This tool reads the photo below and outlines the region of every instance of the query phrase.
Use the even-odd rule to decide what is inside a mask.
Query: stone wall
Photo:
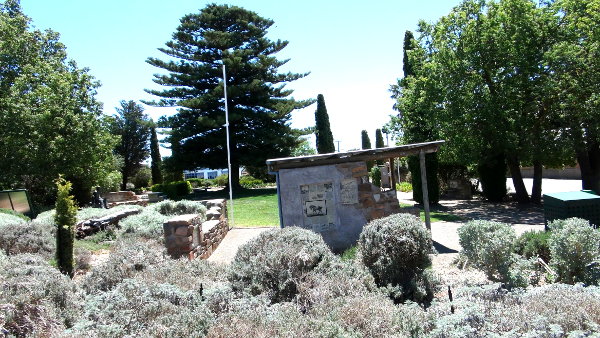
[[[106,198],[107,206],[109,208],[120,205],[134,205],[147,206],[149,200],[144,199],[137,195],[132,191],[121,191],[117,192],[111,192],[104,194],[104,198]]]
[[[226,200],[222,199],[212,200],[199,201],[207,207],[206,219],[197,214],[181,215],[172,218],[163,223],[163,227],[166,247],[168,254],[175,258],[184,256],[193,259],[199,257],[203,259],[210,257],[227,233],[229,229],[227,218]]]
[[[335,251],[343,251],[356,243],[364,225],[372,220],[396,213],[406,212],[418,215],[418,208],[400,208],[395,190],[383,191],[369,182],[366,162],[353,162],[340,164],[291,169],[280,169],[279,174],[279,192],[282,203],[282,210],[283,226],[297,226],[312,230],[321,234],[328,245]]]

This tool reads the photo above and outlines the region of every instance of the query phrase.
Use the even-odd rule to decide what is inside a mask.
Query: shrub
[[[428,255],[432,250],[432,242],[430,233],[423,226],[420,219],[408,214],[395,214],[384,218],[373,220],[365,226],[360,236],[358,243],[361,260],[373,275],[378,286],[384,287],[389,286],[398,290],[393,297],[398,301],[412,300],[426,302],[432,299],[432,290],[426,290],[427,299],[418,299],[421,293],[417,287],[426,268],[432,264]],[[420,283],[424,285],[429,285],[429,283]]]
[[[52,226],[46,224],[33,222],[25,223],[19,219],[16,222],[7,224],[0,223],[0,249],[8,255],[13,255],[25,253],[33,253],[41,255],[49,259],[55,252],[56,241]]]
[[[545,231],[529,231],[524,233],[518,238],[516,240],[513,248],[515,253],[529,259],[530,258],[542,258],[546,263],[550,263],[550,252],[548,242],[549,236],[550,238],[550,233]]]
[[[410,182],[401,182],[396,184],[396,190],[403,192],[410,192],[413,190],[412,185]]]
[[[136,210],[143,210],[144,207],[136,205],[119,205],[121,206],[116,206],[109,209],[97,208],[93,208],[89,207],[83,208],[77,211],[77,222],[85,221],[85,220],[101,218],[118,212],[135,209]]]
[[[13,256],[6,260],[0,260],[0,313],[0,329],[10,336],[52,336],[59,335],[61,331],[73,325],[79,313],[82,303],[82,296],[77,290],[75,284],[67,277],[51,266],[40,256],[28,254],[21,254]]]
[[[14,216],[21,219],[25,221],[29,221],[30,219],[30,218],[21,213],[17,212],[13,210],[9,209],[0,208],[0,218],[4,217],[4,215],[7,215]]]
[[[155,210],[161,214],[166,216],[175,215],[191,214],[195,214],[206,215],[206,207],[199,202],[184,200],[175,202],[171,201],[163,201],[155,204],[150,207]]]
[[[139,188],[143,188],[148,187],[152,177],[151,169],[146,166],[144,166],[139,169],[131,179],[131,183],[136,187]]]
[[[173,199],[180,199],[185,197],[190,194],[193,190],[190,182],[186,181],[178,181],[174,182],[160,184],[156,184],[151,187],[152,192],[161,192],[167,195],[168,198]]]
[[[507,224],[489,221],[475,220],[477,221],[471,221],[458,229],[459,239],[459,243],[463,249],[461,254],[465,256],[471,264],[485,272],[487,276],[490,280],[508,283],[510,279],[510,267],[514,263],[515,258],[512,253],[516,236],[513,229]]]
[[[91,267],[92,253],[88,250],[84,248],[76,248],[75,251],[75,269],[78,270],[83,270],[88,271]]]
[[[166,259],[163,253],[164,249],[160,244],[136,240],[125,239],[118,240],[106,261],[92,270],[85,278],[83,285],[83,289],[88,293],[96,293],[110,290],[125,279],[130,278],[156,264],[160,263]]]
[[[218,176],[214,179],[214,181],[215,185],[220,186],[228,186],[229,182],[229,178],[227,174],[223,174]]]
[[[163,201],[144,208],[140,214],[130,216],[124,219],[119,223],[122,230],[126,233],[133,233],[145,238],[152,239],[161,239],[163,235],[163,223],[174,215],[189,214],[199,214],[202,222],[205,220],[206,208],[199,202],[184,200],[175,202],[173,201]]]
[[[381,185],[381,171],[379,167],[377,166],[375,166],[371,168],[370,173],[371,180],[373,185],[380,187]]]
[[[493,284],[480,287],[463,288],[456,290],[454,303],[455,313],[451,314],[448,302],[435,303],[428,311],[433,314],[433,329],[426,335],[432,337],[466,337],[497,336],[556,337],[580,337],[594,335],[600,328],[600,289],[596,287],[587,287],[553,284],[535,288],[521,289],[516,292],[509,292]]]
[[[82,319],[71,331],[77,336],[204,336],[214,316],[201,304],[197,293],[183,291],[175,286],[167,284],[155,284],[133,279],[127,279],[108,292],[88,296],[86,300],[85,312]]]
[[[74,231],[77,210],[73,196],[68,195],[71,189],[71,183],[61,178],[57,182],[57,189],[56,212],[54,220],[57,226],[56,243],[56,260],[59,270],[63,273],[68,275],[72,278],[74,274],[74,260],[73,253]]]
[[[247,189],[264,187],[265,186],[265,182],[259,179],[253,177],[249,175],[245,175],[240,177],[240,182],[239,182],[242,187]]]
[[[319,263],[332,254],[320,235],[313,232],[296,227],[290,227],[282,229],[274,229],[262,233],[255,239],[240,247],[230,267],[229,279],[235,292],[246,292],[252,295],[267,294],[272,302],[288,301],[294,298],[298,292],[298,282],[307,273],[314,269]]]
[[[186,179],[186,181],[190,182],[193,188],[207,188],[213,186],[214,186],[214,181],[210,179],[196,178],[188,178],[190,179]]]
[[[600,281],[594,279],[586,268],[589,265],[595,260],[600,258],[600,231],[592,227],[586,220],[574,218],[563,220],[558,220],[550,223],[551,234],[549,240],[549,248],[552,259],[551,264],[557,272],[559,281],[570,284],[581,282],[595,284]]]
[[[102,177],[98,183],[100,187],[100,191],[106,192],[110,192],[119,191],[122,180],[122,175],[119,170],[115,170],[108,173],[103,177]]]

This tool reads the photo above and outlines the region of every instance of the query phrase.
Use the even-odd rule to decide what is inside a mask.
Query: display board
[[[303,211],[304,228],[312,230],[316,232],[323,232],[331,229],[335,227],[336,214],[336,210],[333,191],[333,182],[326,182],[314,184],[300,185],[300,189]]]

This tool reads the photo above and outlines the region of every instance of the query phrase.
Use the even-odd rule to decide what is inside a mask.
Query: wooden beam
[[[422,194],[425,213],[425,220],[427,229],[431,231],[430,209],[429,206],[428,191],[426,171],[425,156],[425,152],[421,151],[419,154],[420,162],[420,166],[422,185]]]
[[[419,154],[422,151],[426,153],[430,153],[437,152],[440,146],[445,141],[435,141],[426,143],[412,144],[393,147],[362,150],[342,153],[333,153],[308,156],[274,159],[270,159],[266,161],[269,171],[274,172],[283,169],[302,168],[315,166],[365,161],[380,160],[392,157],[402,157]]]
[[[394,164],[394,158],[390,158],[389,161],[390,165],[389,166],[389,172],[391,176],[391,185],[393,190],[396,190],[396,182]]]

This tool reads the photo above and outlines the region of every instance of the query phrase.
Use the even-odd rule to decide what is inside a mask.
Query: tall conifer
[[[333,136],[330,127],[329,118],[325,104],[324,98],[322,94],[317,95],[317,108],[315,112],[315,116],[316,128],[315,132],[316,136],[316,142],[317,150],[319,154],[335,152],[335,148]]]
[[[151,138],[150,142],[151,162],[152,184],[159,184],[163,182],[161,167],[162,167],[162,161],[159,148],[159,144],[156,131],[156,127],[152,125],[151,130]]]

